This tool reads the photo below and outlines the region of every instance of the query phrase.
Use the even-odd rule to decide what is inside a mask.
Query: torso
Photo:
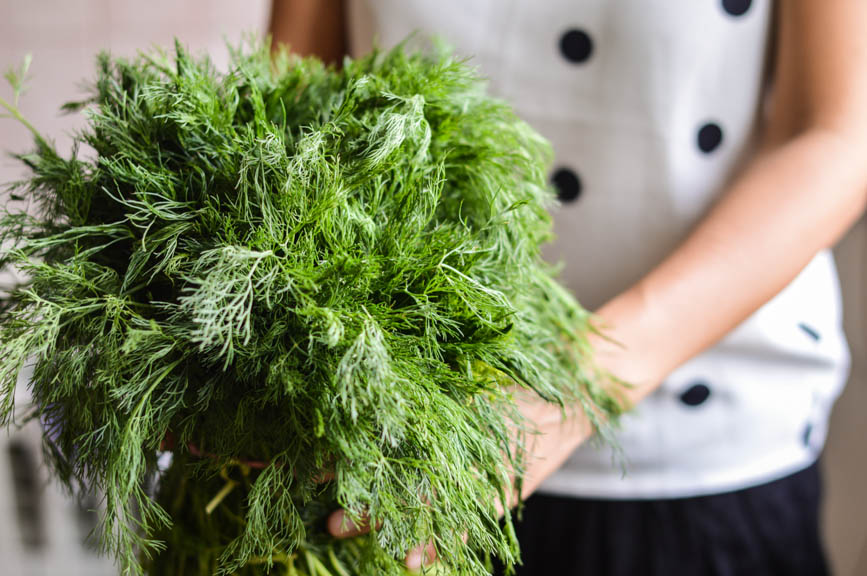
[[[366,52],[375,36],[384,48],[397,43],[412,31],[441,36],[461,53],[472,57],[494,93],[506,99],[554,145],[556,158],[551,178],[560,188],[564,204],[554,213],[557,240],[545,255],[565,264],[562,279],[589,309],[595,308],[642,277],[679,244],[752,154],[762,102],[772,10],[771,0],[600,0],[535,2],[528,0],[441,0],[436,3],[400,0],[366,0],[348,3],[350,40],[354,53]],[[624,420],[619,438],[627,459],[625,478],[608,450],[584,445],[543,487],[543,491],[585,496],[620,497],[686,496],[749,486],[810,465],[823,444],[828,412],[845,379],[849,358],[842,333],[839,291],[832,257],[824,251],[780,294],[710,350],[677,369],[658,390]]]

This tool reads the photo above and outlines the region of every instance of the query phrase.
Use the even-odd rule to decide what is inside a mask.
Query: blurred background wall
[[[74,88],[91,75],[94,53],[109,48],[114,54],[131,55],[138,49],[154,45],[169,45],[177,35],[195,52],[208,51],[218,65],[225,62],[224,39],[237,43],[244,31],[265,31],[270,0],[152,0],[145,2],[130,0],[0,0],[0,68],[17,64],[29,51],[33,56],[31,87],[20,108],[40,130],[55,137],[61,150],[68,148],[69,134],[81,120],[56,113],[63,102],[83,95]],[[867,574],[867,412],[867,264],[867,226],[863,219],[837,248],[846,309],[846,321],[853,357],[852,380],[836,406],[823,464],[826,472],[825,532],[828,546],[837,576],[862,576]],[[77,503],[62,495],[40,466],[39,429],[31,426],[9,437],[0,431],[0,574],[39,576],[53,574],[96,576],[115,574],[113,567],[82,543],[96,521],[93,500]],[[27,150],[31,143],[28,132],[9,120],[0,120],[0,152]],[[4,155],[0,160],[0,182],[8,182],[21,174],[17,164]],[[9,91],[2,85],[0,92],[6,97]]]
[[[840,274],[844,300],[844,322],[852,354],[852,372],[846,389],[835,405],[823,460],[826,495],[824,513],[825,539],[837,576],[867,576],[867,447],[867,349],[867,221],[863,218],[838,245],[835,252]]]
[[[170,46],[177,35],[194,53],[208,52],[219,67],[227,62],[225,42],[238,43],[244,33],[265,33],[271,0],[0,0],[0,70],[18,64],[27,52],[33,55],[29,88],[20,105],[25,116],[46,135],[53,137],[61,151],[69,150],[70,134],[80,123],[82,118],[57,114],[62,102],[83,97],[82,80],[93,77],[94,57],[98,51],[108,49],[115,55],[134,56],[137,50],[157,45]],[[96,500],[76,502],[60,492],[40,463],[40,430],[31,424],[10,437],[0,430],[0,574],[12,576],[108,576],[118,574],[112,563],[85,544],[86,536],[97,523]],[[29,150],[33,141],[27,131],[9,119],[0,119],[0,182],[4,183],[21,176],[20,166],[8,156],[8,152]],[[0,80],[0,94],[8,98],[11,90]],[[6,284],[8,279],[0,277],[0,284]],[[27,402],[24,393],[18,399]]]

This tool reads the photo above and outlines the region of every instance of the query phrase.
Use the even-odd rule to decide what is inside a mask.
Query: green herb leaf
[[[492,555],[511,567],[519,557],[510,514],[500,523],[496,505],[521,477],[524,463],[523,437],[533,429],[515,410],[511,387],[522,386],[563,407],[581,407],[604,434],[621,406],[606,393],[586,355],[590,317],[556,281],[538,248],[551,237],[548,144],[504,103],[490,97],[472,67],[441,50],[432,54],[396,49],[345,62],[340,70],[258,45],[234,47],[228,72],[218,72],[207,58],[194,58],[178,43],[173,57],[159,51],[129,60],[99,55],[92,97],[68,108],[83,111],[88,124],[75,140],[93,153],[63,157],[35,131],[36,149],[19,157],[31,175],[13,188],[31,201],[30,214],[8,207],[0,220],[1,263],[27,277],[0,310],[0,422],[12,421],[15,382],[23,366],[32,364],[33,417],[42,420],[51,464],[68,487],[104,494],[106,507],[100,538],[127,574],[401,574],[404,551],[420,542],[434,541],[444,570],[463,575],[484,575]],[[323,518],[340,505],[356,523],[369,516],[372,535],[334,543],[323,530]],[[17,100],[2,106],[24,123],[16,104],[28,62],[10,75]],[[173,463],[160,473],[156,461],[170,441]]]

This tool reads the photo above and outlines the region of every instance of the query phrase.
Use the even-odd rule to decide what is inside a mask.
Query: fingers
[[[324,469],[316,474],[313,478],[313,481],[320,484],[328,482],[334,479],[335,475],[333,469]]]
[[[367,517],[363,517],[360,525],[353,522],[343,509],[338,509],[329,516],[327,522],[327,528],[330,534],[336,538],[342,539],[349,538],[368,533],[370,529]],[[430,541],[424,545],[420,545],[410,550],[405,556],[405,564],[409,570],[419,570],[423,565],[427,566],[432,564],[436,561],[437,555],[434,543]],[[462,538],[466,542],[466,533]]]
[[[427,544],[414,548],[408,552],[405,558],[405,564],[409,570],[417,570],[421,568],[423,564],[428,565],[432,564],[436,559],[436,548],[431,540]]]
[[[327,527],[330,534],[337,538],[343,539],[352,537],[367,533],[370,529],[365,515],[362,520],[361,525],[355,524],[345,512],[343,509],[338,509],[331,514],[327,521]]]

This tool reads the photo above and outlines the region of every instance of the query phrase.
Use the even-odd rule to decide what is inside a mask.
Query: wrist
[[[601,371],[629,385],[622,390],[629,402],[634,404],[655,389],[667,375],[667,345],[672,339],[667,337],[662,319],[641,282],[607,302],[595,314],[595,325],[601,334],[591,337],[595,363]]]

